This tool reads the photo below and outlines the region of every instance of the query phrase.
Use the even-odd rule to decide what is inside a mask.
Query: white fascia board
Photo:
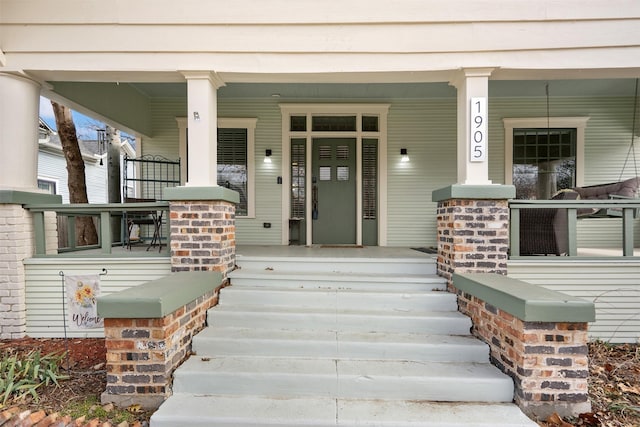
[[[121,145],[121,152],[129,157],[135,157],[136,154],[134,149],[129,142],[125,140]]]

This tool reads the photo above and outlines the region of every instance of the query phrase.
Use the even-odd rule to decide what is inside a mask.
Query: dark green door
[[[314,138],[313,143],[312,192],[312,240],[314,244],[356,244],[356,140],[352,138]]]

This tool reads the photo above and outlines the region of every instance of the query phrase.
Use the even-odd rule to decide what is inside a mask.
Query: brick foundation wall
[[[507,200],[484,200],[450,199],[438,202],[437,213],[437,230],[438,250],[437,267],[439,275],[447,279],[451,290],[451,277],[453,272],[460,273],[491,272],[506,275],[509,243],[509,209]]]
[[[211,201],[171,201],[170,206],[171,259],[172,271],[220,271],[224,276],[235,267],[235,204],[227,201],[215,200]]]
[[[32,256],[33,252],[34,231],[32,215],[20,205],[14,204],[0,204],[0,238],[2,242],[0,249],[0,339],[22,338],[26,332],[26,304],[25,273],[23,260]]]
[[[561,416],[571,416],[590,411],[590,404],[588,398],[588,348],[587,323],[525,322],[502,310],[496,308],[474,296],[458,291],[459,311],[471,317],[473,324],[473,333],[489,345],[492,363],[513,378],[515,387],[515,402],[527,415],[545,419],[554,412],[558,412]]]
[[[206,319],[206,311],[217,304],[219,291],[221,287],[207,293],[161,318],[105,318],[104,323],[107,353],[107,387],[101,398],[103,403],[112,402],[119,406],[126,406],[136,403],[150,409],[156,409],[171,393],[172,372],[190,355],[193,336],[205,327]]]

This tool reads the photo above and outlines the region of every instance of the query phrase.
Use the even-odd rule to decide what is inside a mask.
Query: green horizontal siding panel
[[[436,213],[437,203],[432,201],[432,191],[453,184],[456,180],[456,100],[448,98],[435,98],[431,99],[392,100],[388,121],[388,159],[387,163],[388,175],[388,246],[436,246]],[[400,162],[400,148],[407,148],[410,161],[405,163]]]
[[[589,331],[590,338],[618,343],[623,342],[637,342],[640,338],[640,272],[640,259],[571,260],[561,257],[546,257],[552,259],[544,260],[509,260],[508,265],[508,276],[594,302],[596,309],[596,322],[590,324]]]
[[[171,269],[169,257],[139,258],[92,258],[88,259],[72,258],[32,258],[24,260],[25,266],[27,325],[27,335],[34,337],[64,337],[63,300],[63,289],[61,271],[67,276],[97,274],[101,272],[103,268],[107,269],[107,275],[101,277],[101,295],[106,295],[126,289],[170,274]],[[90,329],[74,331],[67,329],[67,336],[74,337],[101,337],[105,335],[103,329]]]
[[[457,179],[456,164],[456,123],[457,107],[455,97],[428,98],[426,93],[424,98],[358,99],[322,99],[323,102],[387,102],[391,104],[388,119],[388,210],[388,246],[431,246],[436,244],[436,204],[430,200],[432,191],[455,183]],[[247,244],[281,244],[281,218],[282,189],[276,178],[281,175],[281,116],[278,98],[243,98],[231,99],[220,97],[218,104],[218,117],[257,117],[255,148],[256,186],[256,218],[238,218],[236,235],[239,242]],[[553,97],[553,84],[549,110],[552,116],[588,116],[585,153],[585,185],[617,181],[630,143],[632,97]],[[515,98],[490,98],[488,130],[489,150],[489,178],[495,184],[504,184],[504,118],[525,117],[546,117],[546,100],[542,92],[539,97]],[[162,155],[169,158],[178,158],[178,129],[175,117],[186,117],[187,107],[186,99],[176,98],[153,99],[150,104],[153,135],[143,141],[144,154]],[[610,226],[605,222],[585,223],[579,222],[578,242],[603,242]],[[272,163],[269,167],[262,162],[266,148],[273,150]],[[411,162],[400,164],[400,148],[407,148]],[[640,240],[640,220],[635,220],[635,242]],[[317,98],[289,100],[293,102],[318,102]],[[628,167],[624,177],[631,177],[635,172]],[[264,228],[263,223],[271,223],[271,228]]]

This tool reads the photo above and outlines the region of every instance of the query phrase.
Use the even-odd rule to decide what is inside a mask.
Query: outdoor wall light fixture
[[[264,163],[272,163],[271,157],[272,155],[272,150],[270,149],[266,149],[265,154]]]
[[[199,112],[195,111],[194,113],[193,111],[193,118],[195,121],[199,121],[200,119],[200,117]]]
[[[401,158],[401,162],[408,162],[409,160],[408,152],[406,148],[401,148],[400,150]]]

